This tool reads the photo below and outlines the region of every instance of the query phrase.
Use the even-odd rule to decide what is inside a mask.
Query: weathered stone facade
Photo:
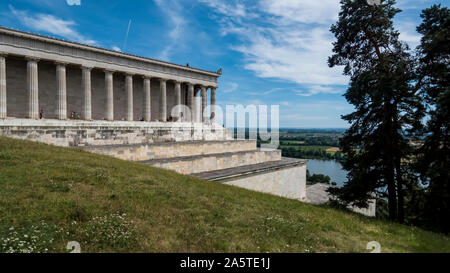
[[[200,155],[206,155],[215,154],[219,151],[227,151],[228,153],[250,151],[254,151],[256,146],[256,141],[250,140],[212,140],[208,141],[196,141],[164,142],[166,143],[157,142],[150,144],[120,145],[96,146],[90,146],[85,148],[85,150],[95,153],[106,155],[129,161],[144,161],[156,159],[163,159],[181,157],[186,157]]]
[[[154,122],[150,123],[144,122],[119,122],[97,121],[93,122],[75,121],[41,120],[20,119],[8,120],[0,121],[0,135],[41,142],[53,145],[69,147],[77,147],[103,145],[114,145],[145,144],[163,142],[192,141],[230,140],[231,136],[227,132],[224,127],[204,124],[193,125],[192,123],[166,123]]]
[[[275,195],[292,199],[304,201],[306,197],[306,189],[303,181],[306,181],[306,164],[304,164],[299,166],[274,170],[267,172],[257,173],[243,177],[239,177],[234,180],[223,182],[224,184],[231,185],[247,189]]]
[[[236,186],[252,190],[298,200],[306,201],[306,160],[287,158],[282,158],[281,160],[264,162],[264,163],[252,165],[245,165],[235,168],[199,173],[193,175],[197,177],[210,180],[229,185]]]
[[[207,154],[163,159],[147,161],[142,163],[157,167],[173,170],[183,174],[191,174],[211,171],[234,168],[246,165],[258,164],[268,162],[277,161],[281,160],[281,150],[265,150],[255,149],[257,150],[209,154]]]

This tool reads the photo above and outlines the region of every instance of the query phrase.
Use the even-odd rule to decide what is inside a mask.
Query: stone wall
[[[181,123],[137,122],[126,122],[116,121],[112,122],[104,121],[93,121],[89,122],[83,121],[34,120],[26,119],[8,119],[6,120],[0,120],[0,135],[16,138],[35,141],[58,146],[73,147],[79,147],[95,145],[111,145],[142,144],[160,142],[165,142],[203,140],[228,140],[232,138],[223,127],[203,124]]]
[[[149,144],[127,145],[90,146],[86,147],[85,149],[90,152],[111,156],[124,160],[135,161],[143,161],[147,160],[168,158],[192,156],[197,155],[205,155],[217,153],[219,151],[235,152],[252,151],[256,150],[256,141],[252,140],[227,140],[223,141],[209,141],[205,142],[201,141],[188,142],[158,143]]]
[[[27,106],[28,100],[26,84],[26,78],[27,64],[26,60],[9,56],[6,62],[7,88],[7,113],[8,117],[24,118],[27,112]],[[39,94],[39,108],[43,110],[44,117],[47,119],[56,119],[56,113],[57,96],[56,77],[56,66],[53,62],[41,61],[38,64]],[[81,114],[82,110],[83,100],[82,79],[81,75],[82,71],[80,67],[68,65],[66,70],[67,90],[67,114],[68,118],[72,112]],[[106,96],[105,85],[105,73],[101,70],[93,69],[91,73],[92,93],[92,118],[95,120],[104,120],[105,116],[105,100]],[[127,108],[125,88],[125,75],[122,73],[115,73],[113,85],[114,99],[114,118],[119,121],[124,120],[126,115]],[[139,121],[143,116],[144,107],[143,78],[139,76],[133,76],[133,106],[134,120]],[[160,85],[158,79],[151,79],[151,106],[152,120],[156,121],[160,119],[159,113],[160,95]],[[167,106],[169,115],[175,104],[175,84],[172,82],[167,82]],[[185,85],[182,85],[182,98],[185,98]]]
[[[247,189],[293,199],[304,201],[306,198],[306,164],[303,165],[275,170],[268,172],[254,174],[237,178],[235,180],[223,182],[223,184],[231,185]]]
[[[189,157],[176,158],[160,160],[154,160],[149,162],[150,165],[156,167],[173,170],[182,174],[190,174],[206,172],[226,169],[269,162],[277,161],[281,160],[281,150],[255,150],[251,151],[228,153],[218,153],[206,155],[200,155]]]
[[[326,204],[330,201],[331,195],[326,191],[332,186],[327,184],[320,183],[316,184],[307,186],[307,198],[306,202],[317,205],[321,205]],[[348,206],[348,209],[360,214],[371,217],[376,217],[376,200],[374,199],[369,201],[369,206],[366,208],[360,208],[352,206]]]

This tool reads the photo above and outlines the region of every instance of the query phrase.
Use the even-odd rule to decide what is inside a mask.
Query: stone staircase
[[[173,170],[179,173],[213,181],[277,195],[294,199],[304,200],[306,196],[306,160],[283,158],[280,150],[257,148],[256,140],[214,140],[209,141],[162,142],[147,144],[89,146],[82,148],[90,152],[111,156],[125,160],[134,161],[150,166]]]
[[[148,165],[173,170],[183,174],[192,174],[204,172],[220,170],[268,162],[279,161],[281,160],[281,151],[277,150],[270,150],[256,149],[251,151],[231,152],[197,155],[182,157],[177,157],[144,161],[141,163]]]

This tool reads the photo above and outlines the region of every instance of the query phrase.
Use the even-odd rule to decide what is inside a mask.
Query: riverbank
[[[336,186],[342,187],[347,180],[347,172],[342,167],[341,163],[335,160],[320,160],[308,159],[307,165],[307,169],[311,175],[318,174],[322,174],[330,177],[331,178],[330,182],[336,182]]]

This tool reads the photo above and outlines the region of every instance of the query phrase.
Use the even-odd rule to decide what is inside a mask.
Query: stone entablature
[[[218,73],[189,67],[118,52],[105,49],[57,39],[41,36],[0,27],[0,52],[20,56],[71,64],[75,64],[84,67],[88,67],[121,72],[183,82],[213,87],[217,87],[217,80],[221,75]]]

